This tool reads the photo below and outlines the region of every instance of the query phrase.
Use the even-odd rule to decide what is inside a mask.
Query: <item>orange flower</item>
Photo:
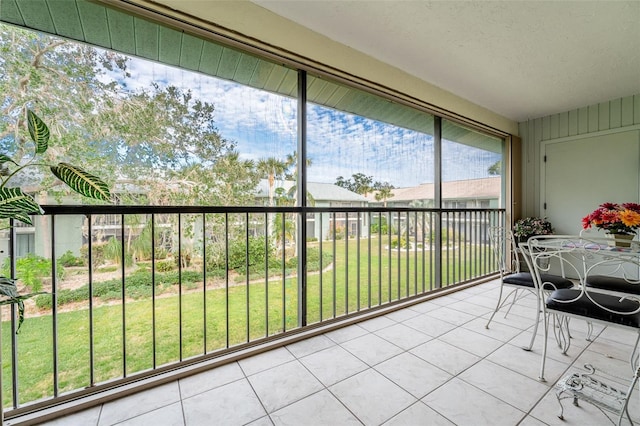
[[[634,203],[627,203],[619,204],[607,202],[600,205],[598,208],[582,219],[582,225],[584,229],[594,227],[605,230],[609,233],[631,234],[636,234],[640,225],[640,204]]]
[[[640,213],[630,210],[625,210],[620,213],[620,219],[625,226],[631,227],[635,227],[640,226]]]

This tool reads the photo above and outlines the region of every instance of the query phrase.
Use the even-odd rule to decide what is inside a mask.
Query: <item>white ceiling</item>
[[[310,0],[251,0],[256,4],[325,36],[394,66],[430,83],[511,119],[523,121],[635,94],[640,94],[640,1],[391,1],[369,0],[348,1]]]

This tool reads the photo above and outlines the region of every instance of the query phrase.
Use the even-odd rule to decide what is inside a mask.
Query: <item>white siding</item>
[[[534,119],[519,123],[519,134],[522,138],[523,206],[522,214],[526,216],[543,214],[540,203],[541,165],[540,147],[542,142],[561,138],[607,131],[612,132],[629,130],[634,127],[640,126],[640,94],[636,94],[544,117]]]

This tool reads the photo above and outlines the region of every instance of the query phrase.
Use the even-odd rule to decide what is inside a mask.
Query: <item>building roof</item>
[[[307,182],[307,189],[315,201],[360,202],[370,202],[368,198],[331,183]],[[267,179],[262,179],[259,183],[256,192],[256,196],[263,198],[267,198],[269,193],[269,185]],[[284,180],[277,180],[273,189],[282,188],[287,192],[295,185],[294,181]]]
[[[444,182],[442,184],[442,193],[443,199],[448,200],[453,199],[457,200],[470,199],[491,199],[500,198],[501,192],[501,176]],[[435,191],[434,183],[425,183],[414,187],[396,188],[392,190],[393,197],[386,199],[388,203],[402,202],[418,200],[433,199]],[[370,202],[375,202],[375,193],[368,196]]]

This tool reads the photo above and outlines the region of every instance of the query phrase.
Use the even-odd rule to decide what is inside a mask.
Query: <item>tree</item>
[[[373,188],[378,192],[375,193],[375,197],[376,201],[382,201],[385,208],[387,205],[386,203],[388,199],[393,197],[392,189],[395,187],[388,182],[381,183],[377,181]]]
[[[0,149],[14,158],[20,165],[28,160],[30,142],[25,135],[24,117],[26,108],[33,107],[43,119],[50,123],[51,145],[43,160],[51,163],[54,159],[77,163],[81,157],[86,164],[100,160],[102,172],[113,164],[113,151],[100,152],[98,144],[91,142],[98,139],[90,137],[96,128],[92,124],[95,112],[108,102],[105,94],[116,88],[116,84],[99,81],[96,74],[96,69],[106,69],[121,78],[128,76],[126,62],[122,56],[107,52],[103,53],[88,46],[77,44],[0,24],[0,65],[3,71],[0,75],[0,87],[2,111],[0,115]],[[48,178],[42,182],[45,187],[51,184],[53,180]],[[19,176],[28,183],[29,175]],[[102,173],[108,178],[111,173]],[[87,164],[88,169],[94,168]]]
[[[373,185],[374,181],[372,176],[368,176],[362,173],[354,173],[350,179],[344,179],[344,177],[340,176],[337,178],[335,184],[351,191],[362,195],[366,197],[374,189]]]
[[[274,157],[270,157],[259,160],[257,166],[258,170],[262,175],[268,179],[269,189],[268,187],[269,206],[274,206],[274,193],[275,179],[283,177],[288,167],[288,163],[280,160]]]
[[[248,199],[247,189],[252,194],[257,180],[248,168],[255,164],[239,160],[235,152],[235,143],[222,137],[214,125],[214,106],[195,97],[191,91],[178,88],[169,84],[164,86],[154,83],[143,89],[131,89],[129,67],[131,59],[123,55],[38,33],[0,24],[0,88],[2,113],[0,117],[0,151],[9,154],[20,163],[28,159],[29,142],[22,128],[25,108],[34,107],[51,126],[52,145],[44,161],[82,162],[88,170],[97,168],[111,187],[117,181],[125,180],[141,187],[146,194],[143,198],[148,204],[181,203],[197,204],[208,203],[240,204]],[[121,202],[140,202],[140,195],[135,198],[121,198]],[[234,189],[226,186],[236,178],[242,179]],[[37,180],[26,175],[21,177],[26,182]],[[178,187],[186,191],[181,195],[172,189]],[[51,183],[53,179],[43,182],[42,188]],[[205,198],[194,201],[194,195]]]
[[[297,151],[293,151],[291,154],[287,154],[285,163],[286,165],[285,178],[291,180],[297,180],[298,176],[297,159]],[[306,160],[306,167],[310,167],[312,164],[312,160],[308,157]]]
[[[296,238],[295,232],[296,232],[295,220],[292,220],[291,215],[286,213],[279,213],[275,215],[272,226],[273,231],[272,232],[276,245],[276,252],[281,253],[285,248],[287,241],[294,241]]]
[[[336,179],[335,185],[350,190],[350,187],[351,183],[342,176],[338,176]]]
[[[503,161],[499,160],[498,161],[491,165],[488,169],[488,174],[491,175],[501,175],[502,171],[502,162]]]
[[[294,205],[297,200],[297,192],[298,184],[297,186],[298,177],[297,154],[296,150],[292,153],[287,155],[285,163],[286,167],[285,178],[297,182],[288,190],[288,199],[293,200]],[[311,193],[307,191],[306,195],[306,199],[309,205],[314,205],[315,201]],[[312,161],[309,157],[306,160],[306,166],[309,167],[312,165]]]

